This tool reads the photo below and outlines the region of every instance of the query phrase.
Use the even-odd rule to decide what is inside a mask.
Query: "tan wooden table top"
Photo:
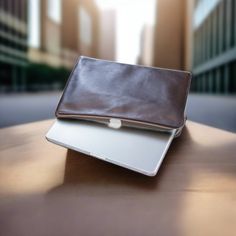
[[[231,133],[188,121],[182,135],[174,141],[156,177],[148,177],[125,169],[63,148],[47,142],[44,137],[53,121],[51,120],[6,128],[0,130],[0,235],[126,235],[208,235],[236,235],[236,135]]]

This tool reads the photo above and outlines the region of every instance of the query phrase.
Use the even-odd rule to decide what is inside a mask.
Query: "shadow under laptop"
[[[100,160],[77,152],[72,150],[68,150],[66,160],[64,182],[64,184],[74,184],[92,186],[117,187],[117,185],[130,187],[137,187],[146,189],[150,189],[155,188],[156,184],[156,178],[149,177],[115,165]]]
[[[81,235],[85,234],[96,235],[106,235],[106,232],[119,232],[115,235],[119,235],[126,231],[132,231],[134,235],[146,235],[147,231],[151,235],[156,235],[156,232],[168,231],[172,235],[180,235],[178,225],[181,221],[180,214],[180,209],[184,203],[183,194],[179,191],[178,178],[176,178],[177,171],[174,170],[176,161],[175,155],[169,155],[169,152],[182,152],[181,137],[174,140],[156,176],[152,177],[146,176],[124,168],[99,160],[71,150],[67,151],[64,180],[62,184],[50,190],[47,194],[46,198],[49,214],[51,211],[56,212],[56,219],[60,218],[57,222],[57,228],[69,228],[74,232],[80,232]],[[188,130],[185,129],[183,137],[191,139]],[[185,184],[191,179],[186,177]],[[159,211],[162,216],[157,218]],[[174,172],[174,178],[173,176],[169,173]],[[182,173],[182,175],[188,175],[188,173]],[[63,216],[63,220],[59,217]]]
[[[110,163],[106,162],[100,160],[72,150],[68,149],[66,158],[65,169],[64,181],[63,186],[77,186],[79,191],[79,186],[89,188],[98,188],[102,189],[103,186],[106,191],[111,191],[113,192],[117,190],[119,191],[125,188],[135,188],[142,189],[145,191],[150,190],[155,190],[159,187],[159,183],[163,182],[164,179],[167,173],[166,167],[173,162],[177,161],[173,159],[174,155],[168,155],[169,152],[178,152],[179,142],[181,142],[181,137],[174,139],[158,172],[156,176],[152,177],[147,176]],[[184,133],[185,139],[190,139],[189,133],[187,129],[184,129]],[[147,157],[148,159],[148,152]]]

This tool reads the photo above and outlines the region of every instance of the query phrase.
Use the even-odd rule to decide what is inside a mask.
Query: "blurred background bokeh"
[[[77,0],[0,0],[0,127],[40,120],[54,117],[54,111],[70,72],[77,58],[81,55],[133,64],[192,71],[193,75],[191,90],[187,107],[187,112],[189,119],[231,131],[236,132],[236,0]]]

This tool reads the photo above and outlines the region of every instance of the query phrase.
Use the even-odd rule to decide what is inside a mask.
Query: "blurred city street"
[[[236,0],[76,0],[0,0],[0,206],[0,236],[51,235],[176,235],[192,235],[195,231],[200,235],[214,236],[235,235],[236,201],[236,24]],[[137,157],[125,158],[118,152],[120,148],[115,139],[108,140],[107,150],[100,149],[96,138],[81,146],[81,142],[71,142],[70,136],[65,142],[55,135],[52,140],[77,151],[90,154],[106,161],[153,177],[145,177],[111,165],[104,165],[94,158],[88,160],[81,155],[79,159],[76,153],[47,144],[45,137],[49,124],[56,120],[55,112],[63,91],[69,78],[73,80],[68,89],[68,100],[77,101],[78,94],[88,103],[88,95],[97,100],[91,103],[94,115],[104,108],[109,116],[110,104],[117,106],[110,113],[129,110],[132,103],[152,120],[151,110],[156,111],[160,119],[176,123],[173,111],[181,106],[182,115],[185,108],[188,121],[184,134],[181,139],[183,145],[179,148],[174,144],[159,173],[154,177],[169,146],[164,137],[157,143],[152,140],[152,135],[144,137],[150,151],[154,143],[157,155],[153,159],[145,149],[136,150]],[[126,153],[143,143],[138,137],[123,143]],[[150,103],[150,109],[143,109],[142,102]],[[103,92],[104,99],[94,96],[99,92]],[[113,103],[110,99],[110,94],[116,96]],[[187,104],[182,104],[181,99],[187,99]],[[187,72],[192,73],[191,86],[189,76]],[[130,100],[127,104],[123,102],[126,97]],[[111,64],[105,60],[122,64]],[[60,131],[60,136],[65,137],[64,133]],[[190,121],[198,122],[193,125]],[[101,212],[105,213],[102,219]]]
[[[52,118],[61,94],[61,90],[65,85],[67,79],[79,56],[83,55],[95,58],[154,67],[191,71],[193,75],[187,107],[187,119],[230,131],[236,132],[236,8],[236,4],[234,0],[210,1],[191,0],[187,1],[145,0],[134,1],[118,0],[70,0],[64,1],[52,0],[9,1],[5,0],[0,3],[0,75],[0,128],[35,121]]]
[[[42,92],[40,93],[34,93],[12,94],[0,95],[0,127],[3,127],[46,119],[54,118],[54,112],[61,95],[61,92]],[[236,132],[236,96],[212,95],[194,94],[190,94],[188,100],[187,109],[187,113],[188,119],[194,121],[230,131],[232,132]]]

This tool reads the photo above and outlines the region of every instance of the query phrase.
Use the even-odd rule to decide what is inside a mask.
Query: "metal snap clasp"
[[[112,118],[109,120],[108,127],[112,128],[117,129],[121,128],[122,124],[121,120],[114,118]]]

